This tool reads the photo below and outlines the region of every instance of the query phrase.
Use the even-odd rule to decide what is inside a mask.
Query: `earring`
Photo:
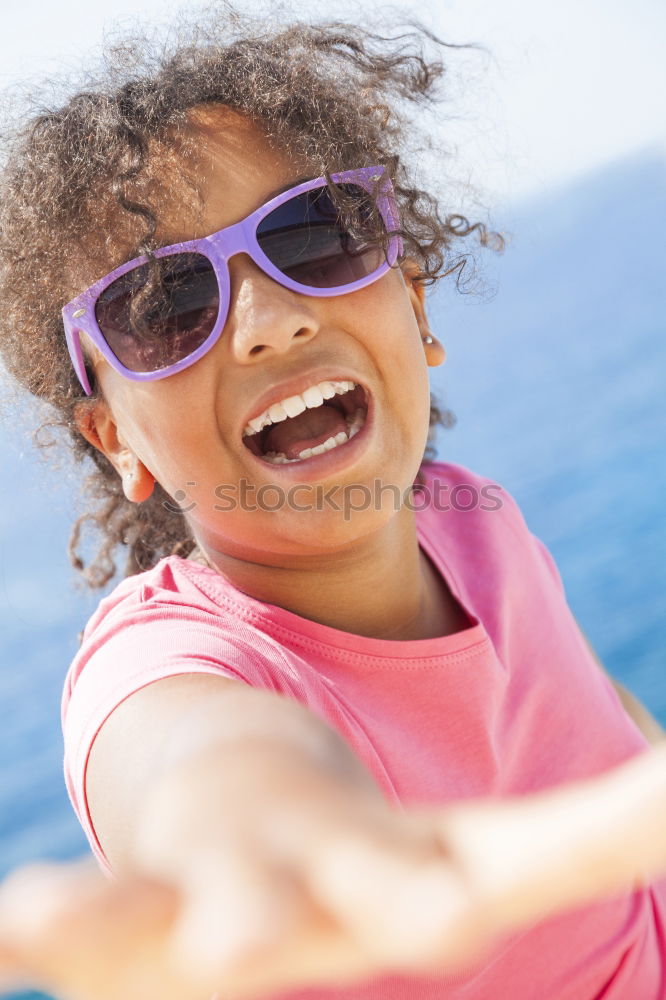
[[[424,343],[428,345],[435,343],[434,342],[434,338],[429,334],[428,334],[422,337],[423,344]]]
[[[156,481],[144,467],[139,464],[138,465],[123,472],[121,477],[122,487],[125,497],[129,502],[136,503],[142,503],[151,495]]]

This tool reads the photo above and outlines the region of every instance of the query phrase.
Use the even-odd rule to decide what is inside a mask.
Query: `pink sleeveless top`
[[[439,804],[481,795],[521,794],[597,774],[643,751],[646,743],[587,647],[568,606],[560,576],[548,549],[529,531],[520,510],[506,490],[463,467],[448,463],[423,463],[426,490],[414,496],[418,541],[469,616],[470,626],[457,634],[432,639],[393,641],[362,637],[323,625],[244,595],[213,570],[175,557],[165,558],[153,569],[125,580],[101,603],[85,629],[82,645],[67,674],[62,701],[65,780],[72,804],[103,870],[113,875],[92,824],[86,800],[85,779],[88,756],[96,734],[114,708],[135,691],[163,677],[190,672],[215,673],[295,698],[336,729],[364,761],[391,801],[402,804]],[[272,996],[271,1000],[585,1000],[663,1000],[666,995],[666,879],[648,888],[560,914],[504,939],[482,961],[450,975],[423,977],[386,975],[348,989],[316,988]]]

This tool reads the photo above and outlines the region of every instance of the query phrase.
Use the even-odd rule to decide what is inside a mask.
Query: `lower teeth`
[[[289,464],[302,461],[314,455],[322,454],[327,451],[331,450],[348,441],[356,435],[362,427],[365,421],[365,414],[363,410],[358,408],[353,417],[347,417],[347,432],[341,431],[335,437],[331,437],[313,449],[308,448],[299,453],[298,458],[290,459],[283,453],[268,452],[261,457],[272,464]]]

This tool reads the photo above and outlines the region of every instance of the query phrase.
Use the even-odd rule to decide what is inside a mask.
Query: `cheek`
[[[391,271],[377,282],[345,298],[344,315],[340,317],[342,325],[349,329],[357,329],[360,336],[373,351],[378,360],[389,359],[398,363],[415,362],[423,359],[419,328],[403,279],[399,272]]]
[[[369,316],[376,330],[377,356],[379,362],[384,370],[390,368],[400,373],[399,382],[405,390],[415,394],[415,404],[418,405],[418,397],[429,394],[428,368],[418,322],[404,285],[400,282],[397,286],[389,287],[389,293],[385,295],[369,310]]]
[[[391,378],[390,384],[403,386],[405,391],[414,394],[416,407],[421,396],[429,399],[428,368],[418,322],[405,285],[400,273],[391,271],[376,283],[350,297],[354,301],[352,311],[346,315],[358,332],[358,336],[374,356],[375,362],[382,371],[388,374],[400,372],[400,379]]]
[[[184,416],[191,411],[177,400],[171,400],[169,392],[161,391],[159,385],[151,386],[133,385],[126,383],[114,393],[112,404],[118,415],[118,431],[126,445],[146,467],[167,492],[171,493],[182,485],[181,480],[192,477],[187,466],[187,458],[193,455],[197,435],[193,436],[193,429],[199,426],[195,413],[191,419]]]

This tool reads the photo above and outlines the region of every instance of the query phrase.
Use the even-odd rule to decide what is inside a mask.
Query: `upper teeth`
[[[307,388],[302,394],[291,396],[271,405],[262,414],[248,422],[243,431],[243,436],[256,434],[265,427],[301,413],[307,408],[315,408],[321,405],[325,399],[331,398],[337,394],[344,394],[355,387],[355,383],[348,380],[339,381],[323,381]]]

